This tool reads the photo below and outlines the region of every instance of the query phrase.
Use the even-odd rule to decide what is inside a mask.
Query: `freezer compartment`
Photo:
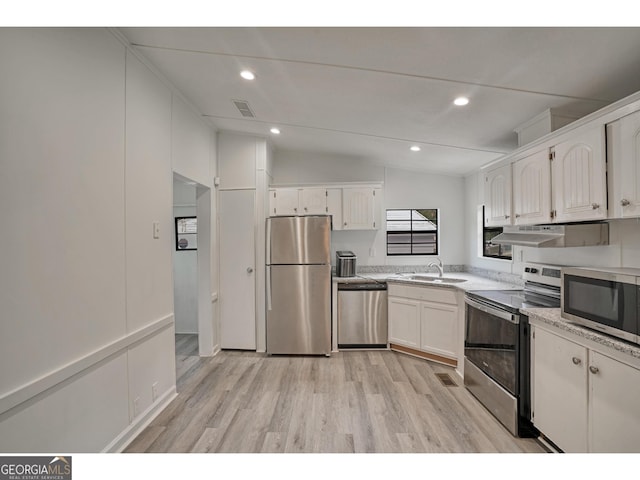
[[[330,355],[331,351],[331,265],[293,265],[267,266],[267,354],[321,354]]]
[[[331,234],[331,221],[329,216],[302,216],[300,217],[272,217],[267,220],[267,264],[274,265],[319,264],[331,264],[331,250],[330,246]]]
[[[376,283],[352,283],[350,284],[338,284],[338,348],[386,348],[388,339],[387,290],[386,284]]]

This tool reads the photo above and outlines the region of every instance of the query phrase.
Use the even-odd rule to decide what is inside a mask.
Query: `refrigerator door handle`
[[[272,302],[271,281],[271,267],[267,265],[266,270],[267,268],[266,277],[266,295],[267,311],[271,311],[272,309]]]

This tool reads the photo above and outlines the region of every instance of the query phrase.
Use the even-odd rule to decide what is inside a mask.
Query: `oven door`
[[[518,390],[519,316],[479,302],[466,296],[465,301],[466,307],[465,355],[467,359],[515,397]]]

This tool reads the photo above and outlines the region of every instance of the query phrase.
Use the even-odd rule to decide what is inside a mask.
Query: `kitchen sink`
[[[413,274],[408,277],[413,280],[423,281],[431,283],[441,283],[445,284],[466,282],[468,280],[464,279],[451,277],[434,277],[429,275]]]

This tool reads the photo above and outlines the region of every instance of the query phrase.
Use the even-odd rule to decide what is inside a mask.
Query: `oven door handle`
[[[472,307],[495,316],[502,319],[506,320],[514,324],[519,324],[519,315],[514,315],[505,311],[501,310],[488,306],[466,297],[464,302]]]

